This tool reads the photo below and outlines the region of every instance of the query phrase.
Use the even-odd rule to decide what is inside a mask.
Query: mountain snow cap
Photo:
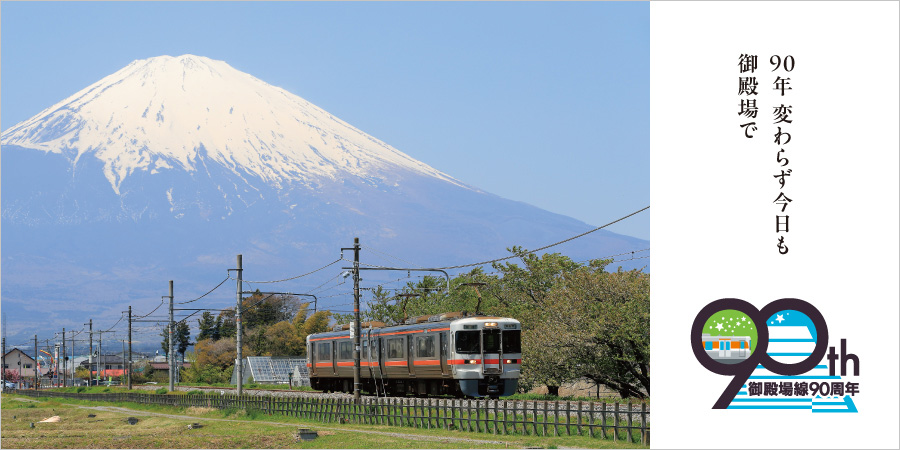
[[[405,171],[436,178],[470,189],[470,187],[368,135],[300,97],[233,68],[225,62],[194,55],[162,56],[136,61],[2,133],[0,143],[66,155],[74,165],[86,154],[100,159],[104,166],[104,174],[117,194],[124,179],[135,171],[198,170],[203,159],[214,161],[241,175],[249,173],[274,186],[287,182],[307,184],[323,179],[335,180],[348,175],[397,182]]]

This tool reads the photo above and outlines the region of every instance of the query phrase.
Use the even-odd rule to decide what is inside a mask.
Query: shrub
[[[167,394],[168,392],[169,391],[165,388],[160,388],[153,391],[157,394]]]

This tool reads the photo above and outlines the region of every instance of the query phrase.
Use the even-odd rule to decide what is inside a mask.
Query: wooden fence
[[[501,435],[519,434],[545,436],[579,435],[616,440],[622,440],[649,445],[649,411],[646,404],[557,401],[427,399],[409,398],[364,398],[357,402],[347,398],[289,397],[205,393],[181,395],[142,393],[72,393],[48,391],[17,390],[13,393],[33,397],[52,397],[109,402],[125,402],[186,407],[257,410],[265,414],[293,417],[329,423],[352,423],[453,430]]]

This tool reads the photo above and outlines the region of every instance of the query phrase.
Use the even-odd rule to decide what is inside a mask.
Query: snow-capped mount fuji
[[[204,157],[238,174],[248,173],[278,188],[287,182],[314,186],[325,180],[332,181],[345,175],[363,178],[396,181],[398,170],[432,177],[462,186],[458,181],[366,134],[298,96],[239,71],[222,61],[191,55],[177,57],[162,56],[134,62],[3,133],[1,143],[65,155],[74,165],[86,153],[102,161],[104,174],[117,194],[121,194],[121,183],[135,171],[158,172],[176,167],[189,171],[201,170],[200,158]]]
[[[358,236],[363,246],[363,263],[431,267],[479,262],[508,255],[507,247],[537,248],[587,231],[593,227],[579,221],[481,191],[419,161],[361,131],[297,96],[209,58],[186,55],[139,60],[1,133],[2,171],[2,307],[27,337],[48,321],[73,330],[102,310],[115,320],[130,304],[141,313],[155,308],[168,280],[176,280],[178,295],[202,294],[233,266],[235,254],[244,254],[245,279],[274,280],[313,270],[331,261]],[[649,242],[602,230],[553,249],[579,260],[647,249]],[[305,293],[338,273],[322,271],[285,289]],[[586,207],[601,207],[603,194],[583,193]],[[624,261],[623,268],[643,267],[647,260]],[[374,248],[391,254],[403,263],[375,252]],[[320,308],[333,306],[320,297]],[[333,295],[335,302],[346,303],[346,299]]]

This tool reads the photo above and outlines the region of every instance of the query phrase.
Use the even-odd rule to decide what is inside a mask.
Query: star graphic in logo
[[[724,328],[722,323],[717,323],[716,328],[716,329],[720,331]]]
[[[778,314],[780,315],[777,315],[776,321],[780,322],[779,323],[779,324],[785,320],[783,316],[784,315]]]

